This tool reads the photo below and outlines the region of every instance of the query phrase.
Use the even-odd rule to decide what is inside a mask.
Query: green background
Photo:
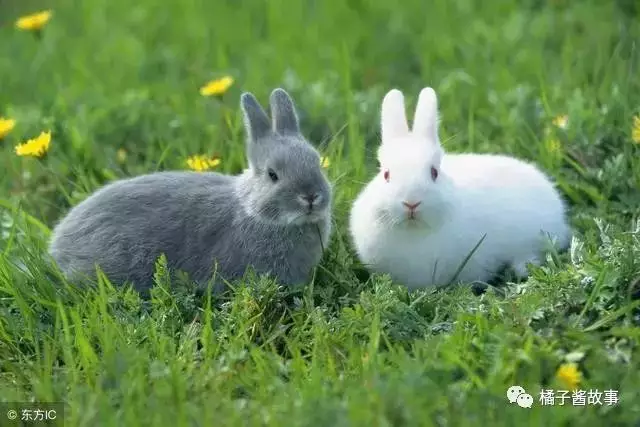
[[[632,141],[633,116],[640,113],[639,42],[640,5],[633,1],[490,1],[356,0],[184,1],[62,0],[48,2],[0,1],[0,116],[15,118],[18,125],[0,144],[0,398],[9,401],[67,401],[67,425],[261,425],[286,426],[517,425],[632,425],[640,420],[638,357],[640,273],[640,175],[639,144]],[[158,170],[186,168],[185,159],[192,154],[220,155],[220,172],[237,173],[246,165],[238,100],[242,91],[252,91],[264,105],[272,88],[284,86],[296,100],[305,133],[332,162],[327,171],[336,188],[335,208],[336,233],[312,284],[301,291],[281,289],[266,279],[248,277],[233,296],[195,298],[188,283],[169,283],[160,264],[157,289],[151,302],[145,304],[133,293],[102,280],[98,291],[77,289],[59,278],[46,257],[47,230],[71,207],[109,180]],[[436,88],[441,111],[441,136],[448,151],[503,152],[534,161],[555,179],[569,206],[576,237],[570,252],[550,259],[525,282],[492,288],[479,297],[468,287],[410,293],[384,276],[367,277],[353,255],[345,224],[351,201],[376,170],[374,155],[379,137],[379,105],[384,94],[393,87],[404,90],[410,112],[422,86]],[[537,398],[541,388],[561,389],[553,375],[567,356],[580,358],[581,389],[618,390],[621,401],[616,406],[542,407]],[[13,146],[44,131],[52,130],[51,150],[44,159],[16,157]],[[55,14],[40,36],[14,29],[16,17],[50,7]],[[199,86],[227,74],[236,82],[221,99],[200,97]],[[506,388],[518,383],[535,396],[533,408],[526,410],[507,403]],[[566,130],[551,123],[557,115],[569,116]],[[128,152],[125,163],[117,162],[118,149]]]

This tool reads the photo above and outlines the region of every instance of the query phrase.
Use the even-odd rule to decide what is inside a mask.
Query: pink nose
[[[414,211],[421,203],[422,202],[417,202],[412,204],[408,202],[402,202],[404,206],[406,206],[410,211]]]

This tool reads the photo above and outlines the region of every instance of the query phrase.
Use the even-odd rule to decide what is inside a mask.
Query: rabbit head
[[[329,214],[332,194],[332,189],[322,170],[320,155],[300,132],[299,121],[293,101],[285,90],[278,88],[270,94],[271,121],[252,93],[247,92],[241,95],[241,104],[246,132],[247,155],[249,166],[242,181],[240,196],[246,212],[259,221],[283,225],[312,223],[325,220]]]
[[[407,124],[403,93],[396,89],[389,91],[383,99],[381,111],[381,144],[378,149],[377,154],[380,170],[375,178],[377,193],[376,210],[381,222],[391,227],[404,227],[434,229],[447,220],[452,209],[453,201],[452,183],[441,167],[444,151],[440,144],[438,132],[438,105],[435,91],[428,87],[420,92],[415,112],[412,129]]]

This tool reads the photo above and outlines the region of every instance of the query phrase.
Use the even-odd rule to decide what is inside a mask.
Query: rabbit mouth
[[[320,221],[323,217],[323,213],[320,211],[316,209],[310,209],[305,212],[302,217],[307,220],[305,221],[308,222],[316,222]]]
[[[290,224],[300,225],[320,222],[323,218],[323,211],[316,209],[308,209],[303,212],[298,212],[292,213],[288,215]]]
[[[394,220],[394,226],[402,228],[417,230],[418,229],[425,229],[430,228],[430,225],[425,218],[425,216],[417,212],[405,213],[397,217],[395,222]]]
[[[388,210],[383,210],[378,212],[377,221],[382,224],[387,228],[406,228],[415,230],[420,229],[430,228],[429,224],[420,213],[415,213],[412,215],[405,213],[401,214]]]
[[[399,223],[399,225],[410,228],[428,228],[428,223],[421,218],[422,217],[415,215],[408,215],[403,218]]]

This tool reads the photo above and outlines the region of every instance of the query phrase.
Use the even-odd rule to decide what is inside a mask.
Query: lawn
[[[640,5],[633,1],[504,0],[500,1],[344,0],[196,1],[58,0],[54,2],[0,1],[0,116],[16,122],[0,142],[0,402],[65,402],[65,426],[474,426],[640,425],[640,117],[640,62]],[[232,294],[196,294],[188,281],[171,283],[160,259],[150,301],[104,278],[94,290],[63,281],[45,252],[51,227],[73,206],[110,180],[160,170],[187,169],[190,155],[219,158],[214,170],[238,174],[246,165],[239,94],[251,90],[264,105],[272,89],[281,86],[290,92],[298,105],[303,132],[329,160],[326,171],[334,185],[335,232],[311,283],[302,289],[284,289],[266,277],[247,276]],[[575,235],[569,251],[550,258],[524,282],[503,281],[480,293],[470,286],[410,292],[384,275],[368,275],[355,258],[346,225],[351,201],[376,171],[374,154],[379,140],[379,109],[383,95],[394,86],[404,91],[411,112],[420,89],[426,85],[437,89],[441,113],[441,137],[447,150],[506,153],[535,162],[555,180],[569,206]],[[18,156],[13,147],[50,130],[50,147],[44,157]],[[20,30],[13,25],[18,17],[48,8],[54,12],[41,32]],[[202,96],[199,89],[208,81],[231,75],[234,84],[221,96]],[[508,401],[506,391],[512,385],[522,386],[535,400],[528,410]],[[541,390],[572,396],[566,402],[542,405]],[[610,397],[574,404],[572,389]]]

